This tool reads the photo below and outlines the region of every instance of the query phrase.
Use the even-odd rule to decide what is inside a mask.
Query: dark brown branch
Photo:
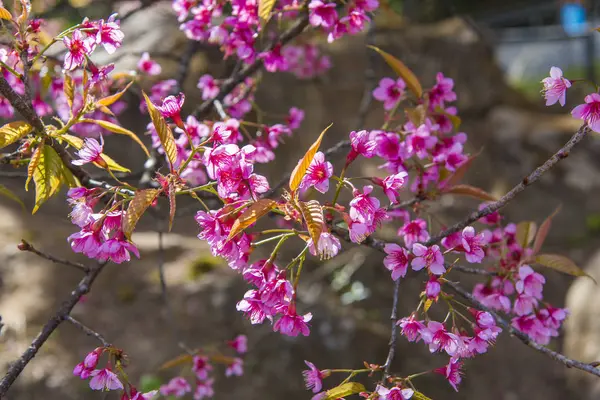
[[[486,311],[492,315],[498,324],[512,335],[516,337],[528,346],[546,355],[568,367],[576,368],[600,377],[600,369],[595,367],[592,365],[571,359],[560,353],[554,351],[545,346],[539,344],[534,341],[527,335],[519,330],[514,328],[510,323],[502,318],[494,311],[484,305],[476,299],[475,299],[473,295],[454,282],[446,281],[446,285],[450,287],[461,296],[469,301],[479,309]]]
[[[58,258],[51,255],[38,250],[32,245],[26,241],[22,239],[20,244],[18,246],[19,250],[23,251],[27,251],[35,254],[54,263],[62,264],[68,266],[75,268],[86,273],[89,272],[89,267],[86,266],[80,263],[73,262],[68,260]]]
[[[103,347],[109,347],[111,346],[102,335],[93,330],[69,315],[65,316],[65,320],[69,322],[75,326],[79,329],[83,331],[86,335],[95,337],[98,340],[102,343]]]
[[[95,268],[91,268],[84,278],[82,279],[64,303],[60,307],[56,313],[44,326],[41,331],[22,355],[11,364],[7,372],[0,382],[0,398],[2,398],[27,365],[34,357],[50,336],[67,317],[83,295],[89,293],[92,285],[106,263],[99,263]]]
[[[397,322],[397,311],[399,292],[400,279],[397,279],[394,284],[394,288],[393,301],[392,309],[390,317],[391,321],[391,332],[389,344],[389,349],[387,357],[384,366],[384,378],[388,378],[390,370],[395,354],[395,350],[397,338],[398,329]]]
[[[505,195],[497,201],[478,211],[474,212],[462,221],[443,231],[429,240],[425,245],[430,246],[440,241],[445,237],[457,232],[474,222],[500,209],[509,203],[515,196],[521,192],[528,186],[535,182],[546,172],[557,164],[561,160],[568,157],[572,148],[584,138],[591,130],[584,124],[570,139],[566,144],[542,165],[534,170],[531,174],[526,177]]]

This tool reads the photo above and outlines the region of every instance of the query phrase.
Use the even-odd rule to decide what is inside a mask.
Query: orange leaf
[[[422,87],[419,81],[412,71],[402,62],[390,54],[374,46],[367,46],[372,49],[381,55],[386,63],[395,71],[397,75],[401,77],[406,83],[408,88],[414,93],[417,98],[421,98],[423,93]]]
[[[41,148],[43,147],[43,143],[35,149],[31,157],[27,170],[27,178],[25,186],[26,191],[28,191],[28,187],[29,183],[33,177],[33,174],[38,165],[40,161],[41,155]]]
[[[315,248],[318,248],[318,244],[321,234],[323,230],[324,219],[322,206],[320,204],[317,200],[313,200],[306,202],[298,202],[299,207]]]
[[[556,214],[560,211],[561,207],[560,204],[551,215],[547,217],[541,225],[536,236],[533,247],[533,254],[537,254],[540,250],[546,238],[551,226],[552,220]]]
[[[561,255],[553,254],[540,254],[535,257],[536,263],[549,268],[574,276],[585,276],[590,278],[596,283],[595,279],[580,268],[570,259]]]
[[[122,96],[128,89],[132,84],[134,82],[130,82],[124,89],[112,95],[105,97],[101,99],[96,102],[96,106],[103,106],[107,107],[113,104],[121,98]]]
[[[465,184],[459,184],[461,185],[456,185],[444,190],[444,193],[448,193],[469,196],[480,200],[489,201],[496,201],[497,199],[492,195],[480,188]]]
[[[69,106],[70,112],[71,112],[73,106],[74,94],[74,83],[72,78],[69,74],[65,74],[63,82],[63,91],[67,99],[67,102]]]
[[[248,208],[245,209],[234,223],[229,234],[228,239],[229,240],[236,236],[239,233],[265,215],[277,205],[276,201],[269,199],[261,199],[251,204]]]
[[[356,382],[348,382],[342,384],[327,391],[324,400],[334,400],[348,396],[366,391],[365,387],[361,384]]]
[[[160,193],[161,189],[146,189],[144,190],[140,190],[136,192],[134,198],[131,200],[127,209],[123,223],[123,232],[128,239],[130,239],[136,225],[149,206],[151,205]]]
[[[317,140],[313,143],[309,149],[302,158],[292,172],[289,183],[290,190],[293,192],[298,188],[306,172],[319,148],[322,140],[326,132],[332,125],[331,123],[328,127],[323,130]]]
[[[171,164],[171,170],[177,159],[177,150],[174,137],[171,129],[160,112],[144,92],[142,92],[152,121],[168,159]]]
[[[102,120],[84,119],[80,122],[95,124],[107,130],[117,134],[121,134],[129,137],[137,143],[142,149],[148,157],[150,157],[150,153],[139,137],[133,132],[129,130],[111,122]]]
[[[4,7],[0,7],[0,19],[8,20],[12,20],[12,16],[10,12],[6,9]]]

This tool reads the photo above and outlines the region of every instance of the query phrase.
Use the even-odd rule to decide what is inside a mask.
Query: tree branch
[[[73,262],[68,260],[58,258],[46,253],[42,252],[38,250],[32,245],[23,239],[22,239],[20,244],[18,246],[19,250],[23,251],[27,251],[35,254],[42,258],[46,259],[52,262],[69,266],[77,269],[86,273],[90,272],[88,267],[80,263]]]
[[[98,333],[72,317],[68,314],[65,318],[65,320],[69,322],[84,332],[87,336],[92,336],[99,340],[105,348],[111,346],[102,335]]]

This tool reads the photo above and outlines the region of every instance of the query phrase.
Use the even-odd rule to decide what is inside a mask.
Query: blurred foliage
[[[193,281],[199,279],[205,274],[223,266],[224,265],[222,259],[213,256],[209,254],[207,255],[201,255],[189,265],[188,274],[189,279]]]

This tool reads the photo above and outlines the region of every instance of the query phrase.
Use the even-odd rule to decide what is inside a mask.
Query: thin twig
[[[107,348],[111,346],[102,335],[93,330],[71,316],[67,315],[65,319],[65,320],[69,322],[85,333],[89,336],[93,336],[94,337],[102,343],[103,347]]]
[[[44,326],[41,331],[22,355],[11,364],[7,372],[0,382],[0,398],[2,398],[27,365],[34,357],[50,336],[67,317],[83,295],[89,293],[92,285],[106,264],[107,263],[103,262],[98,264],[95,268],[91,268],[84,278],[80,281],[76,288],[72,291],[69,297],[61,306],[56,313]]]
[[[454,282],[446,281],[445,284],[450,287],[461,296],[469,301],[478,308],[491,314],[499,325],[511,334],[516,337],[528,346],[546,355],[568,367],[576,368],[600,377],[600,369],[595,367],[592,365],[571,359],[560,353],[554,351],[545,346],[538,344],[526,334],[515,328],[507,321],[500,317],[497,313],[480,302],[470,293]]]
[[[477,268],[467,267],[460,265],[453,265],[445,264],[445,266],[448,270],[452,269],[453,270],[459,271],[463,273],[488,276],[494,276],[498,275],[496,272],[484,270],[484,269]]]
[[[585,137],[591,131],[587,125],[583,125],[570,139],[566,144],[542,165],[536,169],[506,194],[497,201],[490,204],[486,207],[473,213],[460,222],[434,236],[424,244],[427,246],[437,243],[446,237],[461,230],[472,223],[500,209],[510,202],[515,196],[521,192],[528,186],[537,181],[541,176],[555,165],[561,160],[569,156],[571,149]]]
[[[19,250],[23,251],[27,251],[35,254],[42,258],[46,259],[54,263],[61,264],[75,268],[86,273],[89,272],[89,267],[86,266],[80,263],[74,262],[56,257],[38,250],[32,245],[23,239],[22,239],[20,244],[18,246]]]
[[[390,316],[391,324],[391,331],[388,354],[384,366],[384,378],[388,378],[390,370],[395,354],[395,350],[397,338],[397,311],[399,292],[400,279],[397,279],[394,284],[394,289],[392,311]]]

